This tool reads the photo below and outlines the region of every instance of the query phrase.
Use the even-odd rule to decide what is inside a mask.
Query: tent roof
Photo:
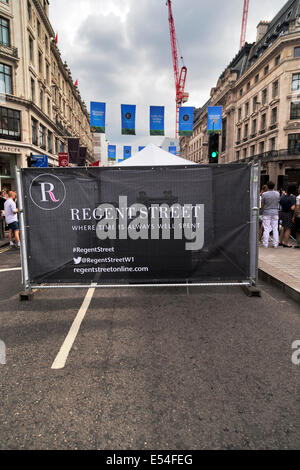
[[[131,157],[127,159],[122,162],[117,164],[117,166],[158,166],[181,165],[194,165],[195,163],[177,156],[165,151],[153,144],[150,144],[141,151],[136,153]]]

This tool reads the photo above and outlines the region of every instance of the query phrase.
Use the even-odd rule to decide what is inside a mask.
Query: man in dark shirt
[[[296,202],[296,185],[289,185],[287,190],[287,194],[283,195],[280,200],[281,210],[281,217],[283,229],[280,235],[279,245],[285,247],[291,248],[293,246],[288,243],[290,237],[293,224],[293,219]]]

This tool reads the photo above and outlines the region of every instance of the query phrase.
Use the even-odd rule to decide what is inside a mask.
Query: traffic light
[[[27,156],[27,165],[29,168],[34,166],[35,163],[37,163],[37,159],[36,159],[32,157],[32,152],[28,158]]]
[[[219,134],[215,133],[214,133],[210,135],[209,140],[208,154],[209,158],[209,163],[213,163],[216,164],[218,163],[219,149]]]

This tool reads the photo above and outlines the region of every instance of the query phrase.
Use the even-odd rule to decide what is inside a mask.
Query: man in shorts
[[[16,208],[16,204],[14,200],[17,194],[13,191],[8,192],[8,198],[4,205],[5,219],[9,229],[9,233],[10,247],[14,247],[13,238],[13,234],[17,243],[17,248],[20,248],[19,228],[18,219],[18,209]]]
[[[274,191],[275,184],[270,181],[267,184],[267,191],[263,193],[261,197],[262,219],[264,231],[263,234],[263,246],[267,248],[269,241],[269,235],[272,230],[273,233],[273,247],[277,249],[279,241],[278,223],[279,205],[280,195],[278,191]]]

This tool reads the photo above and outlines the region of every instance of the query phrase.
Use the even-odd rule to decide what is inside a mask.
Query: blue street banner
[[[169,146],[169,150],[168,151],[172,154],[176,156],[177,152],[177,150],[176,146]]]
[[[124,159],[123,158],[119,158],[118,161],[118,163],[120,163],[124,161]]]
[[[160,106],[150,106],[150,135],[153,136],[164,136],[164,107]]]
[[[116,145],[108,145],[108,160],[112,160],[115,161],[116,159]]]
[[[121,105],[122,125],[122,135],[136,135],[135,128],[136,105]]]
[[[195,107],[180,107],[179,110],[179,136],[191,136],[193,133],[194,108]]]
[[[145,146],[139,146],[138,149],[139,152],[145,148]]]
[[[131,154],[132,150],[131,146],[124,146],[124,159],[127,159],[131,157]]]
[[[213,133],[220,133],[221,135],[222,129],[222,106],[217,106],[213,107],[208,107],[208,113],[207,132],[208,134]]]
[[[33,167],[44,168],[48,167],[48,156],[46,155],[32,155],[32,160],[35,161],[32,165]]]
[[[101,102],[91,102],[90,105],[90,127],[91,133],[105,133],[106,110],[106,104]]]

